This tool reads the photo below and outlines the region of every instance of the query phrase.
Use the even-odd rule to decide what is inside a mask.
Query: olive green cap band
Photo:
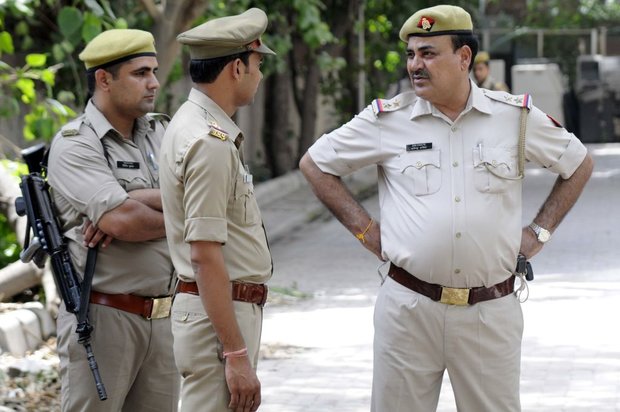
[[[84,62],[87,70],[93,70],[122,62],[136,57],[145,56],[155,56],[156,52],[154,38],[152,34],[146,31],[131,29],[111,29],[103,32],[90,41],[84,49],[79,55],[79,59]]]

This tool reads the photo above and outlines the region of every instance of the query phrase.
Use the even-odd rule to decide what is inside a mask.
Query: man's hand
[[[83,245],[87,247],[93,248],[100,243],[101,248],[105,248],[113,241],[113,237],[107,234],[95,226],[91,221],[87,219],[84,224],[82,229],[83,239],[84,237]]]
[[[528,260],[538,254],[543,247],[543,243],[539,242],[536,235],[533,231],[527,226],[522,229],[522,236],[521,240],[520,253],[524,255]]]
[[[257,411],[261,401],[261,390],[260,383],[253,368],[252,367],[247,356],[242,357],[230,357],[225,360],[225,374],[226,380],[231,396],[229,408],[236,412],[252,412]]]

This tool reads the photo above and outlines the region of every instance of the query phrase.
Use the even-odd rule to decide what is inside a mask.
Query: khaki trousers
[[[519,385],[521,345],[523,326],[523,317],[519,301],[514,294],[469,306],[452,306],[436,302],[399,284],[388,277],[380,290],[375,307],[374,367],[371,411],[376,412],[425,412],[436,411],[444,372],[448,371],[455,396],[458,411],[469,412],[485,412],[520,411]]]
[[[221,357],[222,353],[222,348],[212,324],[205,311],[199,296],[179,292],[175,297],[172,310],[172,330],[174,337],[174,353],[177,367],[182,376],[181,387],[181,412],[229,412],[228,405],[230,401],[230,395],[225,378],[224,364]],[[233,301],[236,317],[243,337],[245,341],[252,366],[256,369],[258,359],[262,326],[262,308],[255,304]]]
[[[89,320],[94,329],[91,338],[91,343],[108,399],[100,402],[96,389],[93,376],[88,364],[84,347],[77,342],[76,325],[76,317],[62,306],[57,321],[58,351],[60,362],[62,412],[113,412],[118,411],[175,412],[178,405],[180,378],[175,365],[172,350],[172,336],[169,318],[153,320],[146,320],[140,316],[101,305],[91,304],[89,311]]]

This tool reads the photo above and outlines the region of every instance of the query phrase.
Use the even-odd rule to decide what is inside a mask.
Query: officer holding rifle
[[[153,110],[159,84],[155,75],[158,66],[153,36],[141,30],[110,30],[100,34],[90,42],[79,56],[85,65],[89,91],[92,95],[83,114],[63,127],[54,139],[49,154],[48,181],[71,257],[79,273],[84,273],[88,247],[99,247],[90,296],[89,319],[93,326],[92,345],[107,392],[107,401],[100,401],[93,386],[92,374],[76,333],[76,316],[62,307],[57,322],[63,411],[116,411],[125,410],[176,411],[178,402],[179,377],[173,359],[169,312],[174,281],[174,272],[167,247],[161,202],[157,161],[165,124],[147,113]]]

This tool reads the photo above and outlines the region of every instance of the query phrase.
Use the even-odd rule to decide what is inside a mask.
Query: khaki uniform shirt
[[[342,127],[321,137],[308,151],[322,172],[341,176],[367,165],[377,164],[379,173],[379,197],[381,216],[381,236],[383,257],[425,281],[452,287],[490,286],[506,279],[514,271],[521,240],[522,220],[522,180],[510,180],[495,176],[487,168],[502,176],[514,177],[518,176],[517,151],[522,97],[480,89],[472,83],[472,90],[466,107],[454,123],[426,101],[410,93],[401,94],[390,101],[378,100]],[[569,178],[585,157],[586,149],[574,135],[557,126],[541,111],[532,106],[527,124],[526,159]]]
[[[69,250],[76,268],[82,275],[86,260],[87,248],[82,245],[82,229],[85,219],[97,223],[104,213],[120,205],[129,197],[127,192],[136,189],[159,188],[157,157],[164,129],[161,123],[149,117],[143,117],[136,120],[132,141],[123,139],[96,107],[89,101],[83,115],[66,125],[52,142],[49,158],[48,181],[52,189],[52,194],[69,246]],[[92,290],[113,294],[128,293],[144,296],[162,296],[170,293],[174,272],[165,238],[142,242],[127,242],[116,239],[106,248],[99,248]]]
[[[264,283],[270,278],[272,270],[271,257],[255,195],[251,176],[243,165],[238,147],[243,137],[239,129],[229,116],[210,98],[196,89],[192,89],[187,102],[180,107],[167,129],[162,146],[160,169],[163,204],[167,235],[173,262],[181,280],[195,281],[190,258],[190,243],[196,241],[210,241],[223,243],[222,251],[230,280],[240,280],[256,283]]]

